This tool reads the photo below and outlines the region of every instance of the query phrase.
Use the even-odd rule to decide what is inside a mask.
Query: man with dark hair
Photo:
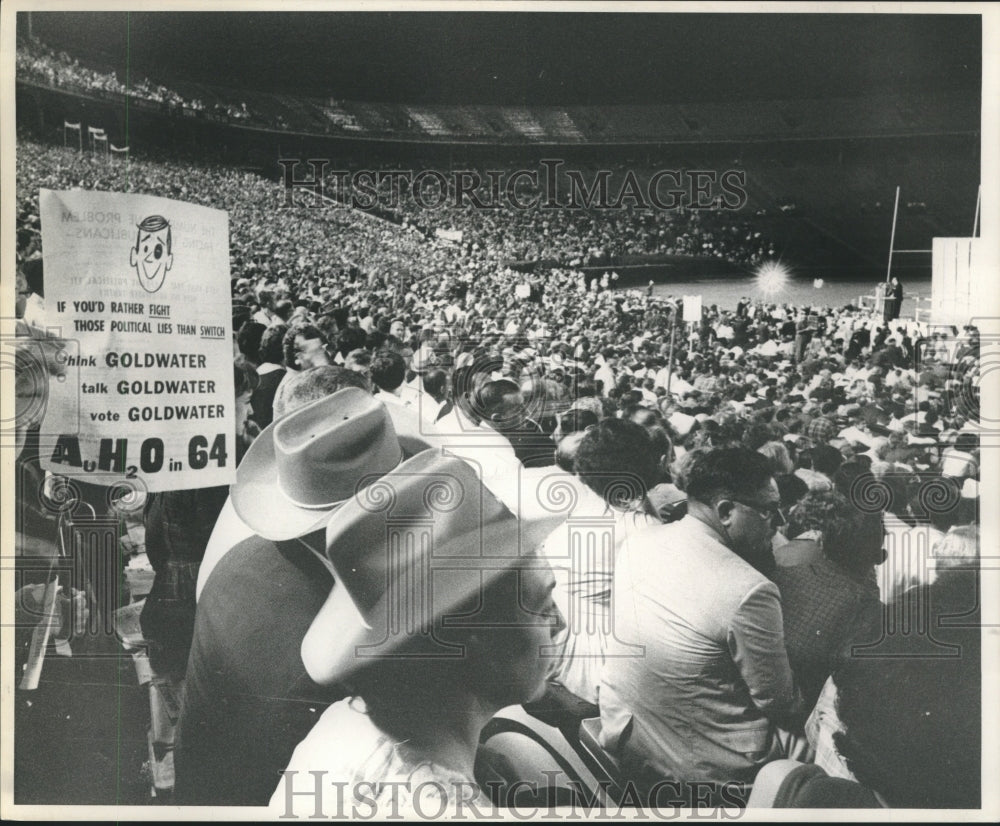
[[[405,361],[399,353],[387,349],[383,349],[376,352],[371,360],[370,371],[372,380],[376,387],[381,391],[380,395],[394,395],[397,399],[405,377]]]
[[[377,329],[373,329],[368,332],[366,337],[365,348],[373,352],[384,346],[388,338],[387,334]]]
[[[484,383],[479,390],[476,399],[480,415],[499,429],[512,424],[518,424],[523,415],[523,398],[518,385],[509,379],[499,379]]]
[[[833,486],[831,478],[815,469],[815,448],[810,447],[798,450],[795,460],[796,466],[794,474],[803,480],[807,485],[810,491],[821,492],[832,490]]]
[[[584,483],[610,506],[624,508],[627,504],[642,500],[646,494],[658,481],[658,457],[653,449],[652,440],[645,428],[633,422],[608,417],[588,430],[576,453],[574,468]]]
[[[420,410],[421,420],[428,426],[432,426],[442,415],[446,415],[451,409],[451,404],[448,399],[448,374],[440,368],[434,367],[418,377],[423,393]]]
[[[807,424],[805,435],[816,444],[825,444],[837,436],[838,428],[832,417],[837,406],[830,401],[825,401],[820,409],[812,420]]]
[[[276,314],[275,309],[276,298],[273,291],[269,289],[260,289],[257,294],[257,300],[259,305],[259,309],[253,316],[253,320],[268,326],[282,323],[282,319]]]
[[[515,394],[514,405],[520,395],[518,386],[508,380],[486,391],[487,386],[494,383],[490,378],[493,362],[489,357],[482,356],[455,369],[451,378],[452,408],[437,418],[430,432],[448,441],[448,451],[469,461],[480,468],[483,480],[505,480],[516,483],[522,466],[509,439],[499,431],[491,415],[496,415],[501,422],[506,415],[497,404],[497,400],[503,401],[504,393]]]
[[[812,458],[813,470],[824,475],[830,482],[830,488],[833,486],[832,480],[838,469],[843,462],[843,456],[838,449],[829,444],[821,444],[812,449]]]
[[[275,302],[275,313],[283,322],[288,323],[291,318],[294,308],[293,302],[287,299],[283,299]]]
[[[586,430],[590,426],[598,424],[598,416],[591,410],[579,408],[572,408],[557,418],[556,428],[552,434],[552,439],[558,444],[567,436],[573,433]]]
[[[285,334],[288,329],[286,325],[279,324],[266,328],[262,334],[258,351],[259,364],[257,368],[259,382],[251,397],[251,405],[254,421],[263,429],[273,421],[273,401],[278,387],[285,375],[283,343]]]
[[[343,359],[353,350],[364,347],[367,339],[367,333],[359,327],[347,327],[340,330],[337,339],[337,351]]]
[[[519,386],[509,379],[500,379],[487,382],[481,386],[474,399],[478,413],[486,423],[509,441],[518,460],[526,467],[540,467],[552,465],[554,461],[550,438],[543,433],[539,424],[527,414],[531,404],[526,399]]]
[[[943,449],[940,461],[940,468],[942,476],[961,481],[967,478],[977,478],[979,473],[977,457],[979,446],[979,438],[975,433],[965,432],[960,432],[955,439],[954,446]]]
[[[255,321],[247,320],[239,327],[236,337],[237,346],[240,352],[247,361],[256,368],[260,366],[260,345],[263,334],[267,328]]]
[[[446,372],[439,368],[432,368],[425,373],[421,378],[422,389],[435,400],[439,404],[443,403],[447,397],[447,393],[448,377]]]
[[[786,654],[779,590],[765,575],[773,569],[772,538],[781,521],[779,492],[766,457],[742,447],[711,449],[696,456],[684,476],[689,510],[682,520],[650,529],[635,537],[618,558],[613,588],[615,634],[623,643],[644,646],[644,656],[608,659],[604,670],[600,698],[603,746],[620,759],[623,773],[646,787],[666,778],[686,783],[698,782],[751,784],[758,770],[768,761],[788,754],[799,744],[778,728],[801,704]]]
[[[648,511],[645,495],[656,480],[656,462],[646,430],[635,423],[609,417],[580,435],[573,466],[579,478],[573,510],[574,526],[561,525],[545,540],[543,553],[552,566],[556,581],[553,598],[570,625],[553,639],[556,657],[552,678],[574,695],[592,704],[597,704],[605,656],[621,656],[609,615],[615,561],[622,549],[645,528],[660,521]],[[572,446],[575,438],[563,439]],[[592,527],[596,522],[601,523],[596,532]]]
[[[560,469],[569,473],[574,473],[575,458],[581,442],[585,435],[585,431],[580,430],[567,434],[560,439],[555,450],[555,463]]]

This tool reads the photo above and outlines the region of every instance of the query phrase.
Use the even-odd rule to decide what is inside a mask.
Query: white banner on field
[[[234,481],[235,459],[234,383],[227,212],[152,196],[74,190],[65,192],[42,189],[40,199],[47,318],[65,340],[65,378],[49,380],[49,399],[42,428],[42,467],[57,474],[105,485],[136,478],[150,492],[224,485]]]
[[[435,235],[440,239],[454,243],[461,243],[463,239],[463,231],[437,228],[435,231]]]
[[[683,298],[683,322],[700,322],[702,319],[702,295],[685,295]]]

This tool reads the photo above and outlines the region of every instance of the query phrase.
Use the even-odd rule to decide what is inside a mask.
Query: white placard
[[[683,322],[700,322],[702,319],[702,295],[685,295],[683,298]]]
[[[42,467],[53,472],[104,485],[137,478],[149,492],[232,484],[236,460],[232,331],[227,212],[152,196],[75,190],[63,192],[42,189],[40,195],[47,319],[66,341],[64,377],[49,381],[49,399],[42,428]]]

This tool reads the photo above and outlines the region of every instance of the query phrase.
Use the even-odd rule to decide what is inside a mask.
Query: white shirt
[[[968,453],[952,448],[948,448],[942,453],[941,468],[941,475],[960,479],[977,476],[978,470],[974,456]]]
[[[267,327],[271,326],[272,324],[281,323],[281,318],[276,314],[274,314],[267,310],[262,308],[253,315],[253,321],[262,324]]]
[[[354,697],[338,701],[326,709],[292,754],[286,770],[295,773],[282,776],[270,800],[270,808],[284,814],[291,799],[291,812],[302,817],[312,814],[318,801],[301,795],[289,797],[289,791],[309,791],[314,789],[312,772],[324,772],[323,781],[332,802],[336,793],[329,783],[343,784],[345,806],[353,805],[355,787],[368,788],[370,796],[364,799],[373,812],[391,813],[390,819],[398,812],[438,812],[455,802],[462,789],[476,789],[475,780],[461,771],[436,763],[409,742],[396,740],[376,727],[360,698]],[[291,779],[292,789],[285,787]],[[419,794],[419,805],[413,802]]]
[[[475,424],[455,405],[450,411],[435,422],[431,434],[447,441],[446,452],[465,460],[474,468],[482,481],[489,486],[491,480],[506,477],[517,479],[523,467],[508,439],[486,424]]]
[[[598,368],[594,375],[594,380],[602,382],[602,396],[608,397],[615,386],[615,372],[605,363]]]
[[[570,477],[578,497],[567,521],[554,530],[544,543],[540,553],[550,562],[556,582],[553,597],[565,620],[567,626],[552,643],[558,648],[558,659],[552,677],[576,695],[597,704],[602,670],[607,651],[616,647],[609,610],[615,559],[637,532],[659,521],[653,517],[641,512],[615,510],[576,477]]]

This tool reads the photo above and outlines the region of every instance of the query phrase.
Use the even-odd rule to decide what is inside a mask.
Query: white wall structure
[[[982,246],[980,238],[933,238],[931,323],[935,325],[955,325],[960,327],[968,323],[971,318],[982,315],[982,298],[990,293],[987,274],[982,265]]]

